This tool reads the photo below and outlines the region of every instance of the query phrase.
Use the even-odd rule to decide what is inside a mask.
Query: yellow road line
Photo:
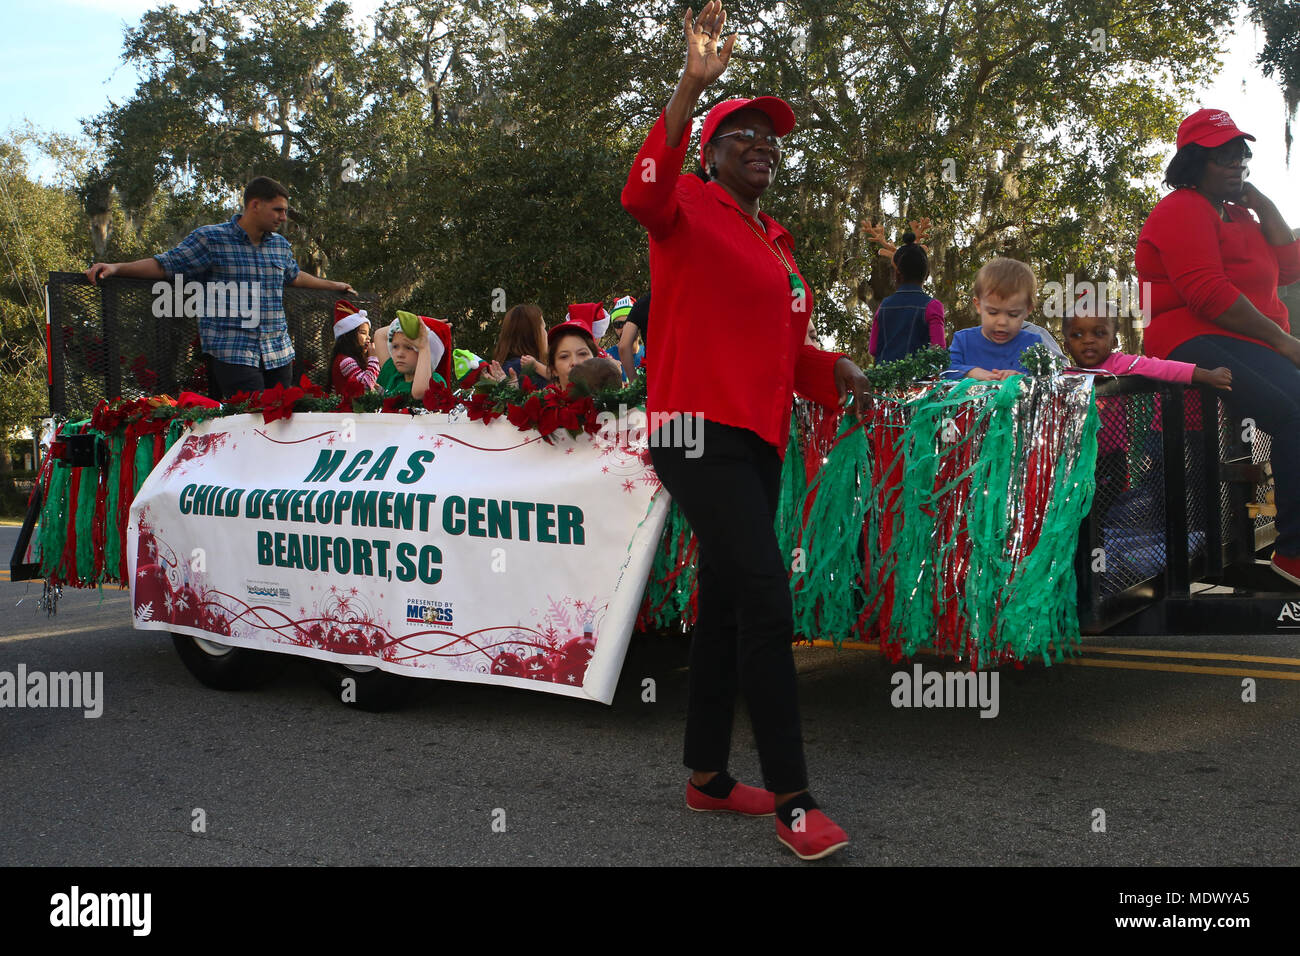
[[[1114,654],[1140,656],[1218,660],[1300,666],[1300,657],[1293,658],[1256,655],[1240,655],[1212,652],[1193,652],[1187,651],[1125,648],[1104,648],[1084,644],[1082,648],[1085,654]]]
[[[1300,672],[1252,670],[1241,668],[1216,667],[1148,662],[1078,658],[1065,660],[1061,663],[1080,666],[1101,667],[1203,674],[1210,675],[1256,677],[1300,681]]]
[[[124,615],[121,621],[113,624],[98,623],[81,627],[35,631],[27,631],[0,636],[0,644],[25,641],[43,638],[95,633],[114,629],[118,627],[130,628],[132,621],[130,615]],[[114,604],[127,603],[124,601],[119,601]]]
[[[1259,655],[1233,654],[1214,652],[1199,652],[1175,650],[1126,648],[1105,648],[1083,643],[1080,649],[1085,656],[1095,654],[1108,654],[1200,660],[1217,660],[1247,663],[1258,663],[1300,667],[1300,657],[1282,657]],[[845,641],[842,648],[880,652],[878,645]],[[813,645],[819,647],[835,647],[832,641],[814,641]],[[932,655],[938,653],[929,647],[917,652]]]

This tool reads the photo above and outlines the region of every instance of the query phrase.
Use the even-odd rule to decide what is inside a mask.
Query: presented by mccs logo
[[[435,601],[424,599],[412,599],[408,598],[406,602],[406,624],[431,624],[450,625],[454,623],[453,606],[451,602]]]

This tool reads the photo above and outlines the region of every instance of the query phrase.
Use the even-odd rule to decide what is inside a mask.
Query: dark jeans
[[[210,357],[211,379],[217,393],[213,397],[223,401],[241,391],[259,391],[280,384],[287,388],[292,384],[292,362],[274,369],[268,369],[227,363]]]
[[[1193,363],[1204,368],[1228,367],[1232,373],[1232,390],[1223,394],[1229,408],[1240,418],[1252,418],[1257,426],[1271,437],[1271,459],[1275,484],[1277,553],[1289,557],[1300,556],[1300,369],[1272,349],[1256,343],[1218,335],[1204,335],[1192,339],[1175,348],[1168,357],[1173,360]]]
[[[766,788],[776,793],[800,791],[807,786],[792,648],[793,626],[788,576],[773,526],[777,506],[781,465],[776,449],[748,430],[705,421],[699,458],[686,458],[686,448],[650,448],[658,476],[691,525],[699,543],[698,613],[690,650],[690,673],[684,763],[694,771],[727,770],[736,691],[742,689],[747,702]]]

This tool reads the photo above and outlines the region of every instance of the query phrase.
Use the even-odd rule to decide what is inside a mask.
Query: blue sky
[[[40,128],[70,134],[80,134],[80,120],[104,110],[110,98],[121,102],[129,96],[136,82],[135,71],[120,62],[124,26],[138,22],[142,12],[159,4],[145,0],[0,0],[0,130],[21,126],[28,119]],[[1300,169],[1300,122],[1290,171],[1282,164],[1284,113],[1282,95],[1275,81],[1264,77],[1252,61],[1264,39],[1243,17],[1235,33],[1223,39],[1224,66],[1217,80],[1188,105],[1188,111],[1205,105],[1228,110],[1241,128],[1257,136],[1250,179],[1274,200],[1292,225],[1300,228],[1300,189],[1296,180]],[[366,16],[380,5],[379,0],[353,0],[354,16]],[[198,6],[194,0],[174,0],[182,10]],[[40,167],[35,170],[47,179],[54,172]]]

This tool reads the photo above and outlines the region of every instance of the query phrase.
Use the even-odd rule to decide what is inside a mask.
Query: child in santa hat
[[[608,357],[595,343],[608,327],[611,318],[600,303],[570,304],[566,320],[550,329],[547,334],[550,365],[548,369],[552,384],[557,384],[563,390],[569,387],[569,374],[574,367],[594,357]],[[482,375],[482,380],[496,382],[508,377],[515,380],[517,376],[512,369],[507,373],[498,362],[494,362]]]
[[[331,360],[331,391],[344,396],[343,411],[351,410],[351,399],[365,392],[379,389],[378,380],[381,365],[373,347],[367,311],[358,309],[347,300],[338,300],[335,305],[333,331],[335,342]]]
[[[408,394],[415,399],[422,399],[431,381],[446,385],[451,368],[451,331],[447,323],[425,316],[419,316],[399,310],[385,337],[376,340],[376,348],[385,359],[378,376],[378,382],[388,396]]]

